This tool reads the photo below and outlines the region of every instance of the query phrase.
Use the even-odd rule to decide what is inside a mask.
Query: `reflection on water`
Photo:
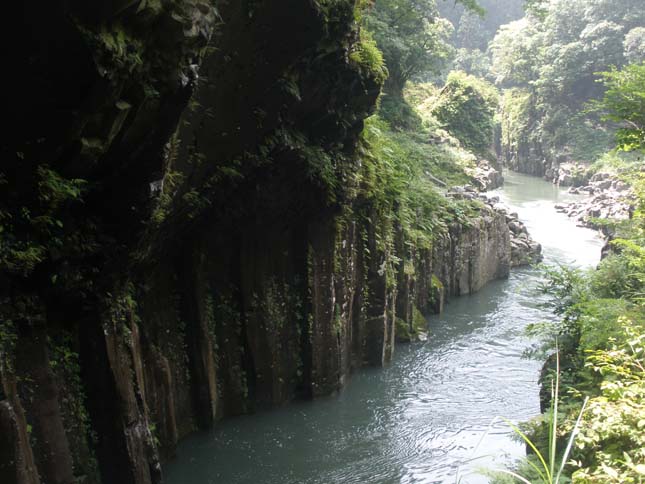
[[[523,332],[527,324],[552,318],[540,305],[540,299],[535,290],[539,275],[533,268],[513,271],[509,280],[493,282],[477,294],[452,300],[443,315],[429,318],[431,337],[427,343],[399,346],[393,364],[385,370],[363,370],[353,376],[349,385],[340,395],[311,402],[296,403],[281,409],[224,421],[212,432],[193,435],[179,446],[178,458],[165,467],[166,481],[171,484],[320,484],[341,483],[356,484],[433,483],[454,482],[458,471],[466,483],[488,482],[476,470],[481,467],[491,467],[523,454],[523,446],[513,441],[507,428],[499,423],[486,435],[493,418],[502,415],[514,421],[526,420],[539,412],[537,381],[540,363],[522,358],[522,353],[530,344]],[[506,186],[495,193],[526,223],[534,239],[543,244],[546,262],[576,263],[585,266],[595,264],[599,258],[601,243],[591,231],[577,227],[565,216],[554,211],[553,204],[573,197],[540,179],[508,173]]]

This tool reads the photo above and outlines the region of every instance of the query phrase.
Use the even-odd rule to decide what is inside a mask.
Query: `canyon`
[[[357,367],[386,365],[391,360],[398,334],[419,335],[419,316],[441,311],[445,298],[474,293],[491,280],[508,277],[510,267],[537,260],[539,252],[516,217],[482,199],[475,214],[452,222],[423,247],[408,239],[386,208],[364,194],[357,175],[367,168],[360,155],[363,120],[374,112],[384,75],[351,54],[362,48],[353,1],[265,3],[192,0],[171,3],[119,0],[94,10],[81,1],[49,3],[37,18],[27,14],[23,5],[11,6],[29,38],[11,54],[30,60],[23,75],[11,79],[9,109],[12,122],[3,142],[4,173],[12,182],[2,194],[1,207],[10,237],[1,254],[0,481],[19,484],[124,483],[148,484],[162,482],[161,463],[172,456],[179,441],[196,430],[212,428],[221,419],[337,392]],[[474,190],[462,188],[450,196],[477,199]]]

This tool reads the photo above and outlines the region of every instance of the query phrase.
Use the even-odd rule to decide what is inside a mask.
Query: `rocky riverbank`
[[[536,263],[542,260],[541,245],[531,238],[525,226],[519,219],[517,214],[501,204],[498,197],[481,193],[472,185],[452,187],[445,195],[449,198],[479,203],[478,214],[463,222],[454,222],[434,243],[431,249],[418,251],[412,259],[411,269],[400,271],[396,307],[396,338],[399,342],[426,338],[425,328],[426,322],[421,313],[441,313],[447,299],[474,293],[490,281],[508,277],[512,268]]]
[[[544,177],[548,181],[550,181],[562,187],[579,187],[585,184],[588,179],[587,174],[587,166],[581,163],[568,162],[560,163],[554,161],[546,171]]]
[[[484,205],[489,213],[503,217],[509,234],[509,259],[510,267],[517,267],[536,263],[542,261],[542,248],[540,244],[532,239],[526,227],[516,212],[512,212],[500,202],[499,197],[480,193],[472,186],[454,188],[449,192],[449,196],[481,201]]]
[[[481,160],[477,165],[474,170],[470,173],[473,179],[473,184],[478,190],[483,192],[493,190],[502,186],[504,182],[504,178],[500,168],[485,160]]]
[[[633,194],[628,184],[618,179],[610,173],[601,172],[593,175],[586,184],[579,187],[570,187],[569,193],[587,195],[589,196],[579,201],[555,205],[556,210],[566,214],[575,220],[579,225],[594,229],[601,230],[605,236],[611,236],[610,232],[601,220],[628,220],[633,210]]]

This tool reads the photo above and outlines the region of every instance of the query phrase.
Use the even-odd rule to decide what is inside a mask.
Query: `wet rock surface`
[[[504,178],[500,169],[485,160],[481,160],[471,174],[473,178],[473,185],[480,191],[486,191],[493,190],[502,186],[504,182]]]
[[[562,187],[579,187],[585,184],[587,177],[586,172],[587,166],[580,163],[569,162],[565,163],[554,163],[552,169],[547,171],[544,178]]]
[[[511,267],[516,267],[534,264],[542,261],[542,248],[540,244],[532,239],[526,227],[518,218],[516,213],[510,213],[506,212],[506,217],[511,235]]]
[[[517,213],[512,212],[500,202],[499,197],[478,193],[475,188],[467,186],[465,187],[456,187],[449,192],[449,196],[472,200],[479,200],[484,204],[485,208],[484,213],[492,214],[497,217],[503,217],[505,227],[508,231],[508,255],[509,267],[517,267],[537,263],[542,260],[542,249],[541,245],[532,239],[525,225],[520,221]]]
[[[594,174],[584,186],[570,188],[569,192],[575,194],[588,195],[588,197],[579,201],[555,205],[556,210],[567,215],[575,220],[580,226],[601,230],[605,236],[611,236],[608,229],[597,221],[602,220],[629,220],[632,211],[633,195],[628,185],[611,174],[602,172]]]

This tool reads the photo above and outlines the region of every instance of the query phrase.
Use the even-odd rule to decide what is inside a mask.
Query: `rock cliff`
[[[24,5],[11,6],[28,39],[13,54],[28,60],[23,76],[13,78],[9,108],[12,124],[2,143],[0,214],[3,235],[0,259],[0,481],[10,483],[161,483],[161,461],[171,455],[179,439],[197,429],[211,427],[217,419],[336,391],[358,365],[385,365],[393,355],[397,326],[418,329],[419,313],[440,309],[444,295],[467,294],[480,288],[490,279],[507,276],[510,265],[510,235],[505,215],[486,206],[468,223],[456,223],[428,247],[411,247],[387,211],[360,193],[357,175],[363,169],[358,148],[364,118],[374,110],[384,73],[353,54],[362,49],[353,2],[270,2],[118,0],[89,7],[84,1],[50,2],[34,17]]]

